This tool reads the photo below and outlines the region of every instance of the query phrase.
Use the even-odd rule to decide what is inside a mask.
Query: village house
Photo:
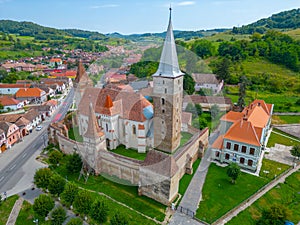
[[[46,101],[47,100],[46,93],[46,92],[38,88],[20,88],[16,93],[15,95],[16,99],[21,101],[25,101],[31,104],[40,104]]]
[[[0,121],[7,122],[17,125],[19,129],[22,138],[23,137],[29,134],[32,130],[32,123],[23,116],[23,114],[6,114],[4,115],[0,115]]]
[[[49,63],[50,67],[57,67],[61,65],[62,65],[62,59],[60,58],[53,58],[51,59],[50,59]]]
[[[251,171],[256,171],[264,149],[267,142],[267,138],[270,127],[273,108],[273,104],[267,104],[262,100],[255,100],[241,112],[230,111],[221,118],[220,131],[220,135],[212,146],[212,159],[218,160],[222,163],[236,162],[241,168],[250,170]]]
[[[12,95],[16,94],[17,91],[21,88],[30,88],[30,84],[22,83],[24,84],[12,84],[0,83],[0,95]]]
[[[32,128],[33,128],[39,125],[42,121],[42,117],[38,111],[39,110],[37,110],[33,108],[32,108],[29,110],[24,114],[22,114],[24,118],[25,118],[29,121],[31,122]]]
[[[0,103],[3,107],[4,108],[0,110],[1,111],[3,112],[8,111],[14,111],[20,109],[22,109],[24,106],[24,102],[22,101],[16,100],[15,98],[8,96],[0,96]]]
[[[7,148],[7,141],[4,130],[0,129],[0,153],[3,153]]]
[[[206,89],[210,90],[212,94],[218,94],[222,89],[224,84],[224,80],[220,81],[217,79],[215,74],[208,74],[192,73],[192,76],[195,82],[195,91],[199,91],[202,89]]]
[[[7,148],[11,148],[11,146],[12,146],[19,141],[21,137],[20,132],[18,126],[9,122],[0,121],[0,129],[4,131],[7,141],[6,143],[7,147]]]

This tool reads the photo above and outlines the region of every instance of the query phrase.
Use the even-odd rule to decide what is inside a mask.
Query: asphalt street
[[[29,172],[33,172],[20,169],[30,160],[34,160],[33,155],[47,146],[48,140],[48,136],[47,129],[52,120],[48,119],[42,123],[43,128],[39,131],[34,130],[29,136],[24,137],[23,141],[17,144],[10,149],[3,153],[2,163],[0,165],[0,193],[2,194],[7,191],[14,188],[22,177],[26,175],[25,173]],[[74,92],[73,87],[67,96],[61,104],[52,118],[56,118],[56,120],[62,119],[65,115],[73,102]]]

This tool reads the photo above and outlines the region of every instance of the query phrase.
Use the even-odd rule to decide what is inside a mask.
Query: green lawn
[[[11,211],[13,207],[15,202],[19,197],[16,195],[14,195],[10,197],[5,201],[2,201],[4,200],[3,198],[0,206],[0,224],[6,224],[7,221],[9,217]]]
[[[255,225],[255,220],[259,219],[263,210],[268,208],[272,205],[276,203],[285,205],[288,209],[290,211],[290,215],[287,219],[295,224],[297,224],[300,220],[300,192],[299,194],[300,186],[300,171],[299,171],[289,176],[283,184],[279,184],[264,195],[253,204],[230,221],[226,225],[240,225],[242,220],[242,225]]]
[[[205,183],[203,189],[202,195],[203,197],[203,201],[201,201],[198,209],[197,210],[196,217],[206,222],[211,223],[219,218],[227,212],[238,205],[243,201],[252,195],[263,186],[267,183],[266,179],[254,176],[243,172],[237,180],[236,184],[232,184],[230,178],[226,175],[227,167],[220,167],[212,163],[209,168]]]
[[[74,127],[68,130],[68,132],[69,138],[78,142],[83,142],[83,138],[82,135],[79,134],[79,127]]]
[[[134,149],[128,148],[130,149],[126,149],[124,145],[119,145],[116,149],[112,150],[110,150],[110,151],[115,153],[121,155],[131,158],[139,160],[143,160],[146,158],[146,154],[148,153],[138,153],[138,151]]]
[[[193,174],[189,175],[191,174],[184,174],[179,183],[179,189],[178,193],[182,195],[183,196],[191,181],[197,169],[200,164],[201,159],[200,158],[196,160],[193,165]]]
[[[271,147],[275,146],[276,143],[288,146],[292,146],[300,143],[299,141],[296,141],[289,138],[276,133],[272,132],[269,138],[267,145],[267,147]],[[276,129],[273,130],[279,133],[281,133],[287,136],[290,136],[291,138],[291,135],[289,135],[283,132]],[[292,137],[296,139],[298,138]]]
[[[116,178],[110,177],[110,179],[107,179],[102,176],[90,176],[86,184],[83,179],[78,180],[79,174],[71,174],[67,173],[65,166],[65,162],[62,162],[60,166],[55,169],[64,179],[67,175],[68,180],[71,180],[78,184],[81,187],[91,190],[104,193],[110,196],[116,200],[125,204],[128,206],[153,218],[157,218],[157,220],[162,221],[164,220],[166,206],[163,205],[147,197],[138,195],[138,187],[136,186],[125,185],[121,184],[121,181]]]
[[[263,177],[267,179],[272,180],[274,177],[279,175],[285,171],[291,166],[274,161],[264,158],[263,161],[262,166],[260,172],[260,177]],[[266,172],[267,171],[269,172]]]
[[[190,139],[193,135],[187,132],[181,132],[180,146],[178,147],[181,147],[190,140]]]
[[[274,124],[291,124],[300,123],[300,116],[298,115],[273,115],[272,118],[272,124],[274,120],[276,123]]]
[[[206,119],[207,123],[207,127],[212,131],[216,129],[220,122],[220,118],[226,113],[224,112],[220,112],[218,116],[213,121],[210,113],[211,112],[203,112],[199,117],[198,119],[198,117],[194,118],[192,122],[192,126],[198,129],[199,129],[199,123],[198,121],[200,117]]]

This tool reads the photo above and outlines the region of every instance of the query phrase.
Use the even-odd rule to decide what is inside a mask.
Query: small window
[[[230,156],[227,152],[225,155],[225,159],[228,160],[229,160]]]
[[[161,100],[163,106],[165,103],[165,99],[163,98]]]
[[[226,147],[228,149],[232,148],[231,147],[231,143],[229,142],[227,142]]]
[[[215,154],[216,157],[219,157],[220,153],[219,151],[216,151]]]
[[[108,132],[108,124],[106,124],[106,132]]]
[[[240,164],[244,164],[245,160],[243,157],[241,158],[240,159]]]
[[[167,89],[165,87],[165,94],[167,94]]]
[[[136,134],[136,126],[134,124],[132,127],[132,132],[135,136]]]
[[[246,153],[246,146],[242,146],[242,151],[241,149],[242,153]]]
[[[165,84],[164,80],[163,79],[162,83]]]
[[[239,145],[238,144],[234,144],[234,150],[237,151],[238,151]]]
[[[165,113],[165,110],[163,108],[162,113]]]
[[[252,166],[253,164],[253,160],[248,160],[248,166]]]
[[[254,155],[255,151],[255,149],[254,148],[250,148],[250,155]]]

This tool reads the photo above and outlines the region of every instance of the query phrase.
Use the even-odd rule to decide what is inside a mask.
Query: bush
[[[66,224],[69,225],[82,225],[83,223],[83,221],[79,218],[74,218],[70,219],[70,221]]]
[[[105,205],[103,201],[101,201],[98,199],[96,199],[92,205],[91,208],[90,214],[91,218],[92,218],[99,223],[103,223],[106,222],[107,218],[108,210],[107,206]]]
[[[50,178],[49,182],[48,189],[51,194],[59,196],[63,191],[65,186],[66,182],[62,177],[56,174],[55,174]]]
[[[63,204],[67,205],[69,207],[73,204],[74,200],[77,195],[79,190],[78,186],[74,183],[71,182],[66,184],[64,190],[61,194],[60,196]]]
[[[63,156],[63,155],[60,151],[56,150],[52,151],[49,155],[49,162],[54,165],[58,164],[62,158]]]
[[[77,196],[75,197],[73,205],[75,209],[78,213],[86,215],[89,214],[90,208],[91,210],[91,205],[93,201],[92,200],[91,194],[87,191],[86,190],[82,190],[80,191],[79,191]]]
[[[110,221],[111,225],[128,225],[129,223],[125,216],[122,215],[118,213],[116,213],[111,219]]]
[[[66,217],[66,213],[65,209],[61,206],[60,206],[56,208],[51,212],[51,220],[52,218],[51,223],[53,225],[59,225],[63,224],[64,220],[65,222]]]
[[[40,188],[47,189],[49,184],[50,178],[52,177],[53,173],[49,168],[42,168],[38,170],[37,170],[34,176],[34,182],[38,188]]]
[[[78,173],[81,169],[82,165],[82,161],[79,155],[80,154],[75,153],[73,154],[68,156],[67,162],[67,166],[66,167],[69,173]]]

